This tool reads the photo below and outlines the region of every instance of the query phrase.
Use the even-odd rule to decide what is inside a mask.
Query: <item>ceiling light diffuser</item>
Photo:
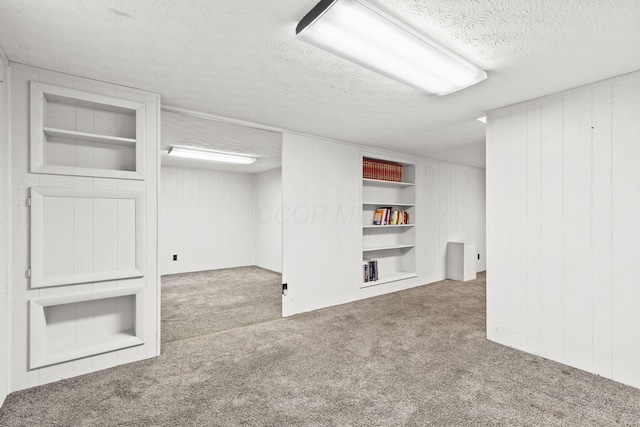
[[[486,120],[487,120],[486,116],[482,116],[484,117],[480,117],[476,119],[476,120],[486,124]]]
[[[419,31],[368,0],[322,0],[300,21],[296,29],[296,39],[326,51],[335,55],[432,95],[445,95],[467,87],[486,79],[486,72],[430,39]]]
[[[169,149],[168,154],[169,156],[176,157],[221,162],[243,164],[250,164],[256,162],[256,157],[244,155],[208,150],[174,146]]]

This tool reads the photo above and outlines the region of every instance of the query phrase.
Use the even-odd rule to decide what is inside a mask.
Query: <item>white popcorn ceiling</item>
[[[282,134],[275,132],[255,129],[188,116],[164,110],[161,114],[161,134],[162,165],[172,166],[252,173],[259,173],[280,167],[281,163],[282,143]],[[180,146],[211,149],[226,152],[251,155],[257,158],[255,163],[248,165],[242,165],[221,163],[172,157],[167,155],[170,146]]]
[[[0,43],[10,60],[161,93],[164,104],[397,151],[478,166],[484,165],[485,126],[474,120],[486,111],[640,69],[640,7],[637,0],[376,0],[382,5],[437,41],[488,71],[489,78],[480,84],[447,96],[433,99],[413,89],[294,40],[296,23],[316,4],[318,0],[48,0],[36,1],[3,0],[0,4]],[[216,138],[208,138],[197,143],[212,145]]]

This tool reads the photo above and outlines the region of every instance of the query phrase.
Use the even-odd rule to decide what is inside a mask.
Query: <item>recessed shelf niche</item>
[[[124,288],[107,291],[31,300],[29,304],[30,312],[30,369],[51,365],[116,350],[143,344],[144,306],[144,288],[140,287]]]
[[[145,103],[55,86],[38,82],[31,82],[31,173],[38,173],[130,179],[144,179],[144,139]]]

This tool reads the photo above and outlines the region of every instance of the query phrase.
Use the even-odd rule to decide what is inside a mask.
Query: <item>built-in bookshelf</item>
[[[416,239],[415,230],[416,207],[415,200],[415,165],[406,163],[394,162],[384,159],[373,159],[363,156],[362,203],[362,241],[363,279],[362,288],[416,277],[415,246]],[[370,178],[371,160],[385,162],[384,168],[390,168],[391,172],[386,175],[391,180]],[[370,260],[376,260],[377,280],[366,280],[364,267]],[[380,221],[380,211],[387,212],[386,218],[384,212]],[[398,213],[394,222],[394,212]]]

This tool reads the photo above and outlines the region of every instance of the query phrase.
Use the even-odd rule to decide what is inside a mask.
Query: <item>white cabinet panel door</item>
[[[138,277],[144,276],[144,235],[143,222],[144,214],[143,193],[135,191],[105,191],[56,188],[32,187],[31,195],[31,287],[36,288]]]

